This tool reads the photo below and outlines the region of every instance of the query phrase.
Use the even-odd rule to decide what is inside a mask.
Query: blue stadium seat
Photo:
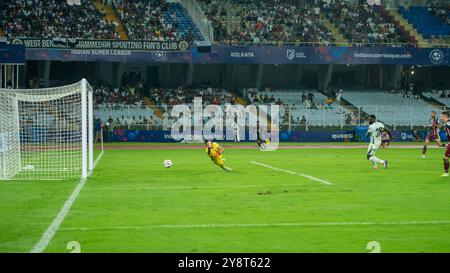
[[[169,23],[173,23],[172,16],[175,12],[178,23],[177,30],[178,33],[187,34],[191,31],[194,38],[194,40],[200,41],[204,41],[205,39],[197,27],[191,19],[189,15],[186,10],[182,7],[180,3],[170,3],[168,10],[164,14],[164,18],[165,22]]]
[[[437,37],[442,36],[450,35],[450,25],[444,24],[440,19],[433,15],[428,11],[427,7],[416,7],[414,6],[407,9],[403,7],[399,7],[399,13],[410,23],[425,37],[423,38],[429,39],[433,36]]]

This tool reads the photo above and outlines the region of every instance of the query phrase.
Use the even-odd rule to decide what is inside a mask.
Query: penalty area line
[[[250,163],[264,167],[277,171],[283,172],[294,175],[300,176],[326,185],[333,185],[333,183],[329,181],[325,180],[305,174],[292,171],[284,169],[274,167],[270,165],[254,161],[250,161]]]
[[[87,179],[82,178],[78,184],[75,188],[71,195],[64,204],[56,217],[44,233],[41,238],[39,242],[31,249],[30,253],[42,253],[46,248],[58,230],[61,224],[64,220],[71,207],[75,201],[86,183]],[[98,163],[101,159],[105,151],[102,151],[96,159],[94,163],[94,170]],[[90,170],[89,175],[93,174]]]
[[[292,184],[258,184],[240,185],[218,186],[190,186],[168,187],[132,187],[102,188],[93,188],[85,189],[85,191],[140,191],[163,190],[172,191],[183,190],[230,190],[246,188],[252,189],[255,188],[260,188],[283,187],[287,187],[300,186],[304,187],[304,184],[295,183],[297,184],[290,183]]]
[[[97,231],[120,230],[137,230],[160,229],[201,229],[205,228],[209,229],[220,228],[256,228],[289,227],[307,227],[350,226],[405,226],[428,225],[450,225],[450,220],[431,220],[429,221],[408,221],[386,222],[308,222],[274,223],[251,223],[243,224],[235,223],[213,224],[166,224],[142,226],[125,226],[93,227],[75,227],[61,228],[60,231]]]

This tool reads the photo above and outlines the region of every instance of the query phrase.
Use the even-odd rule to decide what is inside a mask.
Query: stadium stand
[[[340,126],[346,123],[347,117],[351,112],[340,106],[338,102],[334,99],[330,98],[315,90],[284,90],[262,91],[257,91],[254,89],[244,89],[243,92],[248,100],[255,105],[272,103],[280,105],[281,121],[282,124],[287,124],[311,126]]]
[[[162,123],[161,119],[155,115],[152,109],[144,105],[140,106],[126,105],[118,105],[114,106],[108,105],[98,105],[95,110],[95,117],[99,119],[103,122],[109,122],[113,128],[130,128],[134,126],[152,126],[161,125]]]
[[[172,120],[169,115],[172,106],[179,104],[187,104],[191,106],[195,97],[202,97],[203,105],[213,104],[216,105],[223,105],[227,103],[235,104],[237,96],[229,91],[217,88],[190,88],[186,87],[170,88],[152,88],[149,92],[149,96],[163,111],[162,115],[158,116],[156,112],[148,105],[144,104],[145,98],[141,95],[144,90],[143,82],[140,82],[136,85],[129,84],[118,88],[113,88],[106,84],[98,86],[94,88],[94,98],[97,106],[96,111],[96,116],[103,122],[108,121],[120,126],[164,125],[165,128],[171,124]]]
[[[143,104],[143,101],[139,94],[136,90],[137,87],[125,86],[118,88],[113,88],[108,85],[102,85],[94,88],[94,99],[96,104],[107,104],[112,106],[117,105],[134,105],[139,106]]]
[[[438,107],[431,105],[419,98],[416,98],[399,93],[392,93],[384,91],[374,90],[366,90],[362,91],[351,91],[343,93],[343,98],[355,106],[361,109],[361,112],[364,112],[368,114],[374,114],[383,122],[390,125],[401,126],[407,126],[428,124],[429,116],[431,111],[441,111]]]
[[[331,32],[320,19],[320,6],[313,1],[298,1],[290,0],[286,1],[266,0],[261,1],[251,0],[235,0],[231,1],[201,0],[200,3],[205,12],[206,17],[211,21],[215,31],[215,40],[221,42],[228,44],[243,44],[247,43],[254,44],[267,44],[280,42],[305,43],[332,43],[334,39]]]
[[[242,89],[243,97],[250,103],[255,105],[266,104],[276,104],[280,106],[280,124],[285,125],[312,127],[335,127],[351,125],[365,124],[366,120],[362,117],[366,114],[374,114],[383,122],[391,126],[421,126],[428,123],[430,111],[443,111],[440,107],[427,103],[418,96],[414,97],[404,93],[395,93],[377,90],[351,90],[344,93],[338,92],[340,97],[360,110],[345,107],[340,104],[340,99],[330,98],[315,90],[276,90],[258,91],[253,88]],[[166,88],[159,87],[149,89],[149,97],[161,111],[161,114],[157,114],[154,109],[144,103],[145,99],[142,95],[144,87],[139,83],[135,86],[129,84],[118,88],[113,88],[107,85],[100,85],[94,88],[94,92],[96,104],[96,116],[103,121],[109,121],[118,126],[163,126],[168,129],[173,121],[169,114],[173,105],[186,104],[192,107],[194,97],[202,97],[203,106],[211,104],[216,105],[235,104],[237,100],[237,95],[227,90],[218,88],[192,88],[188,87]],[[422,94],[426,97],[432,98],[445,105],[450,105],[450,90],[435,90]]]
[[[144,81],[132,73],[129,74],[125,74],[122,80],[122,85],[118,87],[113,87],[108,84],[100,82],[94,88],[95,116],[103,122],[108,122],[115,128],[130,128],[134,126],[145,127],[159,125],[163,123],[151,107],[145,104],[145,96],[143,95],[145,91],[145,86]]]
[[[128,37],[124,27],[122,23],[118,17],[118,15],[116,11],[112,5],[108,4],[108,1],[100,0],[92,0],[94,1],[94,5],[97,9],[102,11],[105,15],[106,20],[112,24],[114,25],[114,29],[118,34],[119,38],[122,40],[128,40]]]
[[[186,11],[180,3],[173,3],[163,0],[152,1],[140,0],[114,0],[113,5],[117,12],[121,21],[124,25],[128,35],[129,39],[154,40],[178,40],[183,39],[189,41],[202,41],[205,39],[193,22]]]
[[[68,5],[66,1],[51,0],[45,1],[13,0],[8,0],[0,2],[0,26],[7,37],[47,37],[70,38],[112,39],[116,39],[120,37],[115,30],[114,24],[110,23],[105,19],[104,14],[95,8],[93,2],[89,1],[82,1],[81,5]]]
[[[423,95],[428,98],[432,98],[437,101],[443,104],[443,105],[450,106],[450,89],[446,90],[432,90],[428,92],[424,92]]]
[[[434,39],[436,38],[441,39],[450,36],[450,11],[444,12],[447,16],[447,20],[444,19],[445,15],[442,15],[442,12],[437,8],[412,6],[409,9],[404,7],[399,7],[399,12],[427,39]]]
[[[10,0],[0,2],[0,28],[7,37],[41,37],[111,39],[118,39],[122,38],[152,40],[175,40],[184,39],[190,41],[197,40],[201,42],[204,38],[180,3],[171,3],[163,0],[153,1],[138,0],[134,1],[122,0],[112,0],[112,5],[118,16],[118,20],[107,20],[105,11],[107,6],[91,1],[82,1],[80,5],[69,5],[64,1],[51,0],[45,1]],[[125,26],[128,35],[121,34],[118,26]],[[103,9],[96,8],[95,3]]]
[[[222,105],[229,103],[234,104],[237,99],[236,95],[226,90],[217,88],[197,88],[180,87],[176,88],[154,88],[150,90],[151,97],[158,103],[156,104],[163,106],[166,110],[168,105],[185,104],[192,104],[195,97],[202,97],[203,104],[207,104]]]
[[[219,88],[213,88],[209,87],[205,88],[199,88],[180,87],[176,88],[155,88],[150,91],[151,96],[164,111],[162,124],[164,128],[169,128],[172,124],[174,120],[169,114],[173,105],[180,104],[186,104],[192,109],[194,97],[201,97],[203,105],[219,105],[223,106],[228,103],[233,104],[237,104],[237,96],[233,93],[227,90]]]
[[[398,46],[415,41],[382,6],[369,6],[365,4],[350,4],[344,1],[332,1],[330,5],[323,1],[233,0],[225,1],[211,0],[197,0],[214,27],[216,41],[227,44],[265,44],[294,43],[298,44],[335,43],[336,35],[326,25],[331,23],[353,45],[377,44],[381,43]],[[126,34],[121,38],[152,40],[206,40],[189,15],[180,3],[166,0],[124,0],[98,1],[81,1],[82,5],[69,5],[65,1],[7,0],[0,3],[0,30],[8,37],[58,37],[108,39],[121,39],[114,20],[125,27]],[[117,88],[102,84],[95,87],[95,99],[102,117],[107,119],[110,115],[120,119],[114,110],[128,107],[139,111],[131,111],[125,118],[154,116],[155,120],[160,119],[170,106],[180,103],[191,103],[194,97],[202,96],[204,104],[238,103],[238,96],[227,90],[216,88],[195,88],[187,87],[150,89],[149,98],[144,97],[144,83],[139,81],[123,82],[121,87]],[[257,91],[245,88],[243,97],[251,103],[275,103],[281,106],[283,112],[290,112],[291,116],[288,120],[284,117],[284,122],[295,122],[303,120],[305,124],[327,126],[342,124],[342,118],[352,114],[333,100],[314,90],[293,90]],[[366,91],[346,92],[344,98],[350,103],[368,113],[378,113],[384,122],[399,125],[409,125],[416,122],[407,111],[411,108],[418,109],[414,119],[425,122],[432,106],[419,99],[406,98],[400,94],[373,92]],[[427,39],[443,38],[450,39],[450,7],[432,5],[428,7],[399,7],[398,12]],[[426,92],[424,96],[434,99],[442,104],[449,105],[447,91]],[[145,99],[150,99],[162,110],[161,115],[147,105]],[[105,8],[110,3],[116,17],[108,15],[115,20],[106,18]]]
[[[109,84],[100,81],[95,85],[93,85],[94,115],[96,119],[99,119],[103,123],[109,122],[110,128],[119,129],[141,128],[148,129],[153,126],[162,125],[162,118],[156,113],[152,107],[145,102],[148,97],[144,95],[146,88],[143,80],[131,73],[123,76],[121,85],[117,87],[113,87]],[[30,79],[30,88],[43,88],[36,79]],[[54,82],[52,86],[59,86],[66,83],[59,82]]]
[[[444,4],[440,4],[432,3],[429,8],[429,10],[433,15],[438,17],[444,24],[450,25],[450,3]]]
[[[335,44],[338,39],[341,44],[346,44],[347,40],[356,46],[370,44],[390,44],[396,46],[416,44],[418,40],[408,31],[382,6],[370,6],[366,4],[350,4],[344,1],[332,1],[329,5],[326,1],[264,0],[232,0],[228,1],[208,0],[197,0],[214,27],[215,42],[233,45],[242,44],[267,44],[290,43],[310,45],[319,44]],[[112,6],[96,1],[81,1],[81,5],[69,5],[64,1],[51,0],[47,1],[8,0],[0,2],[0,28],[5,35],[11,37],[46,37],[112,39],[172,40],[203,41],[205,38],[188,13],[180,3],[163,0],[148,1],[144,0],[110,0]],[[432,5],[428,7],[399,8],[399,13],[427,39],[436,39],[448,41],[450,34],[450,7]]]
[[[357,46],[371,44],[390,44],[396,46],[400,46],[405,43],[412,44],[416,42],[414,38],[400,28],[399,25],[389,13],[385,11],[383,6],[370,6],[366,4],[353,4],[343,1],[334,1],[328,6],[324,6],[323,10],[326,15],[344,35],[347,39]]]

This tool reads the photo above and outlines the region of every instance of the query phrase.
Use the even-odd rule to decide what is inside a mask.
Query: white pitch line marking
[[[254,228],[277,227],[312,227],[335,226],[399,226],[422,225],[450,225],[450,220],[437,221],[431,220],[429,221],[409,221],[387,222],[325,222],[281,223],[258,223],[238,224],[234,223],[226,224],[166,224],[160,225],[138,226],[121,226],[99,227],[77,227],[61,228],[60,231],[84,231],[107,230],[135,230],[158,229],[180,229],[215,228]]]
[[[325,180],[305,174],[292,171],[278,168],[262,163],[254,161],[250,161],[250,163],[268,168],[273,170],[278,171],[284,172],[289,174],[301,176],[308,179],[328,185],[332,185],[334,184],[329,181]]]
[[[279,187],[285,187],[300,186],[304,187],[304,185],[296,183],[298,184],[262,184],[240,185],[214,186],[190,186],[168,187],[133,187],[101,188],[90,188],[85,191],[128,191],[161,190],[194,190],[217,189],[231,189],[229,190],[240,188],[256,188]]]
[[[30,253],[42,253],[48,245],[58,230],[61,224],[64,220],[68,212],[86,183],[86,179],[82,178],[72,193],[68,200],[67,200],[58,214],[51,224],[44,233],[41,238],[39,242],[31,249]],[[97,158],[94,163],[94,170],[95,167],[102,157],[105,151],[102,151]],[[89,175],[93,172],[91,171]]]

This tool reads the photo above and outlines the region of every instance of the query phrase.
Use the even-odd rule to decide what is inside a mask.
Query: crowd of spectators
[[[369,5],[364,1],[357,3],[335,0],[328,1],[316,0],[232,0],[228,1],[212,0],[198,0],[207,17],[211,22],[214,29],[214,35],[217,42],[233,45],[240,44],[277,44],[281,42],[301,44],[332,44],[335,40],[332,33],[325,25],[321,15],[325,15],[349,41],[355,45],[378,44],[390,44],[397,45],[411,42],[411,37],[397,26],[393,18],[381,7],[374,5]],[[33,0],[6,0],[0,2],[0,27],[8,37],[41,37],[111,39],[119,39],[116,22],[108,22],[103,11],[96,8],[93,0],[73,1],[49,0],[45,1]],[[194,41],[197,30],[188,27],[188,31],[180,26],[181,19],[173,5],[180,5],[163,0],[110,0],[130,39],[145,40],[181,40]],[[428,10],[434,15],[439,18],[446,24],[450,24],[450,4],[438,4],[431,0]],[[432,37],[433,42],[448,42],[449,37]]]
[[[9,0],[0,2],[0,28],[5,32],[6,36],[13,37],[38,37],[79,38],[102,39],[114,39],[119,38],[118,34],[113,23],[109,23],[105,18],[104,13],[96,9],[92,1],[81,1],[80,5],[75,4],[69,5],[66,1],[56,0],[49,0],[45,1],[35,0]]]
[[[329,4],[324,3],[322,7],[327,16],[336,26],[343,35],[347,39],[355,45],[372,44],[399,44],[409,42],[407,36],[396,25],[392,18],[378,6],[371,6],[366,3],[362,4],[354,4],[344,1],[333,1]]]
[[[313,109],[330,109],[335,101],[339,101],[342,94],[342,90],[335,92],[331,95],[322,100],[316,98],[313,92],[308,91],[298,92],[298,97],[294,98],[290,97],[285,99],[275,98],[276,91],[270,92],[259,92],[254,88],[247,88],[243,90],[243,95],[250,103],[255,104],[275,104],[280,106],[284,106],[284,108],[293,107],[303,107]]]
[[[333,88],[327,89],[326,95],[313,90],[274,90],[266,87],[264,91],[259,91],[254,88],[247,88],[242,91],[244,97],[252,104],[275,104],[279,105],[280,115],[280,124],[283,126],[289,126],[289,128],[314,126],[326,124],[342,124],[344,121],[347,124],[353,124],[359,120],[354,113],[347,111],[342,107],[339,107],[343,93],[343,89]]]
[[[280,98],[276,99],[272,93],[270,96],[266,93],[262,94],[264,93],[259,92],[254,88],[244,88],[242,92],[244,97],[252,104],[273,104],[282,105],[283,103]]]
[[[223,105],[227,103],[235,104],[237,97],[230,92],[217,88],[211,88],[195,89],[186,87],[168,88],[159,87],[150,89],[150,97],[155,100],[157,106],[161,106],[163,110],[162,118],[158,117],[154,112],[149,113],[145,115],[131,115],[109,116],[108,123],[115,128],[131,128],[135,126],[150,128],[153,126],[162,126],[166,129],[172,125],[175,119],[170,116],[170,106],[178,104],[192,104],[195,97],[202,97],[202,101],[203,105],[211,104],[216,105]],[[128,85],[118,88],[112,88],[105,83],[94,88],[95,100],[97,104],[101,104],[106,106],[113,111],[118,109],[123,105],[143,105],[142,97],[139,96],[143,87],[139,85],[132,87]]]
[[[430,11],[430,13],[439,18],[444,24],[449,24],[450,26],[450,3],[444,4],[440,4],[432,2],[428,10]]]
[[[195,97],[202,97],[203,104],[222,105],[228,103],[233,104],[237,102],[237,97],[232,93],[226,90],[218,88],[192,88],[182,86],[184,87],[172,88],[155,88],[151,89],[150,93],[151,97],[155,100],[158,105],[167,105],[186,104],[192,104]]]
[[[202,5],[201,6],[204,11],[205,15],[211,23],[214,30],[214,39],[217,41],[222,41],[227,39],[228,31],[228,17],[229,11],[227,11],[226,6],[220,3],[220,0],[201,0],[197,1]]]
[[[138,127],[142,128],[143,127],[147,129],[153,128],[155,126],[162,125],[163,122],[157,117],[153,114],[146,116],[141,115],[137,116],[122,115],[118,117],[114,117],[110,116],[104,121],[100,119],[100,122],[104,122],[108,127],[116,129],[123,128],[123,129],[130,128]]]
[[[438,36],[432,35],[430,40],[431,44],[436,46],[443,47],[449,47],[450,45],[450,35],[440,35]]]
[[[144,90],[144,85],[142,81],[135,85],[131,84],[122,85],[119,87],[113,87],[107,83],[101,83],[93,87],[94,93],[94,101],[96,105],[102,105],[114,108],[115,107],[121,107],[127,105],[142,106],[144,102],[141,94]]]
[[[443,90],[438,89],[434,89],[430,91],[433,95],[438,97],[441,98],[450,98],[450,89],[441,89]]]
[[[430,6],[429,10],[431,14],[432,14],[437,17],[445,24],[450,25],[450,3],[444,4],[437,4],[433,2]],[[450,44],[450,35],[441,35],[437,36],[432,36],[431,41],[434,44],[442,45],[447,46]]]
[[[230,3],[217,0],[202,0],[204,10],[207,18],[212,22],[215,32],[216,41],[220,41],[228,44],[241,44],[245,43],[256,44],[272,44],[280,42],[311,43],[322,43],[327,44],[334,41],[332,34],[320,19],[320,7],[315,0],[298,1],[296,0],[247,0],[231,1]]]
[[[330,1],[314,0],[233,0],[229,1],[211,0],[198,0],[207,18],[211,21],[214,31],[215,41],[231,45],[242,44],[276,44],[280,42],[302,44],[331,44],[336,40],[320,16],[324,15],[333,22],[344,37],[355,45],[376,44],[391,44],[395,45],[411,42],[410,37],[396,25],[393,19],[381,7],[368,5],[365,1],[361,4],[335,0]],[[119,35],[116,30],[117,24],[106,19],[104,12],[96,8],[93,1],[82,1],[78,4],[69,4],[65,1],[55,0],[42,1],[36,0],[9,0],[0,2],[0,27],[8,37],[47,37],[70,38],[119,39]],[[180,18],[167,0],[110,0],[125,28],[130,39],[145,40],[182,40],[193,41],[196,33],[191,27],[187,30],[180,28]],[[445,23],[450,25],[450,4],[438,4],[431,2],[428,10]],[[449,37],[433,37],[433,39],[444,39]]]
[[[192,41],[195,38],[191,29],[186,33],[178,32],[179,20],[176,13],[172,12],[170,15],[170,20],[166,20],[165,15],[166,13],[170,13],[170,6],[171,4],[164,0],[155,0],[151,1],[145,0],[113,0],[113,6],[117,12],[119,17],[125,28],[130,39],[141,40],[157,40],[161,41],[180,40]]]

